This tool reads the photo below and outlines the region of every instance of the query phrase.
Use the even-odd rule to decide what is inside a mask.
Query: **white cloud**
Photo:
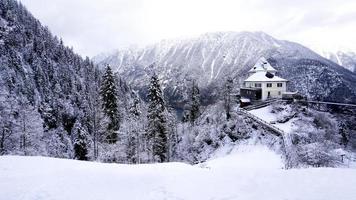
[[[205,32],[224,31],[263,31],[277,38],[291,40],[313,48],[326,49],[344,47],[356,50],[356,38],[354,34],[356,30],[356,2],[352,0],[345,1],[329,0],[300,0],[296,1],[276,0],[252,0],[248,1],[238,0],[99,0],[21,0],[31,12],[53,31],[53,33],[62,37],[66,44],[73,46],[75,50],[84,55],[92,56],[101,52],[133,44],[141,45],[155,42],[162,39],[201,34]]]

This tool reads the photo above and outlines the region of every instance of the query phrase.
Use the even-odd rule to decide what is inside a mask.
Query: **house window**
[[[258,88],[262,87],[261,86],[261,83],[255,83],[255,87]]]
[[[282,87],[282,83],[277,83],[277,87]]]
[[[267,87],[272,87],[272,83],[267,83]]]
[[[281,91],[278,91],[278,95],[281,95]]]

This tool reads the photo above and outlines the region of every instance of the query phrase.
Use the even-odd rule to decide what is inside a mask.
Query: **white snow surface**
[[[248,77],[245,81],[246,82],[260,82],[258,81],[263,82],[286,82],[287,80],[282,78],[275,75],[271,78],[269,78],[266,76],[266,72],[264,71],[259,71],[255,73]]]
[[[197,165],[191,165],[180,163],[148,164],[135,165],[113,164],[108,164],[42,157],[0,156],[0,200],[91,200],[132,199],[143,200],[147,199],[158,200],[164,199],[169,200],[232,200],[236,199],[251,200],[300,200],[318,200],[331,199],[354,200],[356,196],[356,169],[316,168],[285,170],[279,156],[265,146],[241,145],[237,149],[233,148],[228,156],[218,157]],[[226,149],[222,149],[220,153],[225,154]]]
[[[285,111],[281,113],[273,113],[271,112],[272,106],[267,106],[265,107],[249,111],[250,113],[266,121],[266,122],[273,123],[272,125],[282,130],[287,133],[291,133],[293,130],[295,128],[293,123],[296,119],[297,118],[292,118],[292,119],[284,123],[279,123],[275,122],[280,118],[284,116],[282,115],[287,115],[289,111]]]

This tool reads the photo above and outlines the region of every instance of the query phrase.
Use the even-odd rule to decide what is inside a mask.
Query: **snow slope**
[[[73,200],[83,199],[87,200],[132,199],[142,200],[147,199],[158,200],[162,199],[221,200],[233,199],[256,200],[286,200],[308,199],[313,200],[336,199],[350,200],[356,198],[356,169],[333,169],[329,168],[284,170],[279,156],[263,146],[250,146],[246,145],[233,150],[230,155],[214,159],[202,164],[193,166],[181,163],[173,163],[134,165],[108,164],[40,157],[0,156],[0,200]]]

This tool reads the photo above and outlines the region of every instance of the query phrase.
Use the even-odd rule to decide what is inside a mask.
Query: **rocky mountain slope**
[[[321,55],[326,58],[344,67],[352,72],[356,72],[356,53],[349,51],[338,51],[336,52],[322,52]]]
[[[233,77],[236,90],[247,76],[247,72],[261,56],[265,56],[278,71],[281,76],[289,80],[288,89],[292,91],[298,91],[310,98],[341,102],[356,102],[356,76],[337,64],[320,56],[306,47],[296,43],[276,39],[262,32],[220,32],[218,33],[208,33],[192,39],[174,40],[165,40],[153,45],[140,49],[131,48],[119,50],[114,53],[95,57],[94,61],[101,66],[108,64],[112,65],[120,75],[136,89],[140,91],[141,96],[145,97],[147,89],[147,79],[153,72],[158,73],[163,83],[166,96],[171,104],[176,107],[180,107],[187,97],[186,90],[190,87],[192,80],[196,80],[201,89],[204,103],[209,104],[214,103],[220,96],[221,89],[227,77]]]

